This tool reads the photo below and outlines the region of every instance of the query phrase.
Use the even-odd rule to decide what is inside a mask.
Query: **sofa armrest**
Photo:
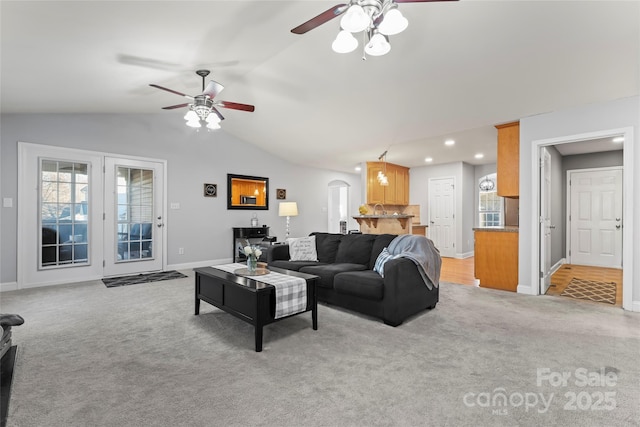
[[[289,244],[283,244],[281,245],[272,245],[268,248],[267,253],[266,261],[268,264],[274,261],[279,260],[283,260],[287,261],[290,259],[289,248]]]
[[[384,268],[384,310],[385,322],[394,326],[402,322],[408,313],[416,312],[421,309],[434,307],[438,300],[439,290],[434,285],[432,290],[429,290],[422,278],[417,265],[411,260],[407,258],[398,258],[387,261]]]

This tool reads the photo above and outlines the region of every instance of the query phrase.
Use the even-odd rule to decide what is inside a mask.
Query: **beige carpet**
[[[582,299],[613,304],[616,302],[616,282],[607,282],[595,281],[577,278],[573,278],[562,293],[561,296],[565,296],[578,299]]]

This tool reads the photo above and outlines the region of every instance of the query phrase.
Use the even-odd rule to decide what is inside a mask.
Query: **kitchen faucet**
[[[385,212],[384,207],[381,203],[377,203],[374,205],[373,214],[374,215],[376,214],[376,210],[379,205],[382,209],[382,215],[386,215],[386,210]]]

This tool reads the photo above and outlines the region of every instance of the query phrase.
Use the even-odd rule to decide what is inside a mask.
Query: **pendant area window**
[[[497,194],[497,189],[495,184],[496,180],[496,174],[490,174],[481,178],[479,182],[479,227],[488,227],[501,226],[504,224],[503,215],[503,198]]]

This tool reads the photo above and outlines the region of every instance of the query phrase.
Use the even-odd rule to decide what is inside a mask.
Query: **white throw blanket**
[[[393,239],[388,246],[388,250],[391,255],[409,258],[418,266],[418,269],[428,289],[432,290],[432,285],[438,288],[441,265],[442,261],[438,250],[430,239],[423,236],[406,234],[408,235],[400,235]]]
[[[251,279],[274,286],[276,291],[276,295],[275,320],[287,316],[305,311],[307,306],[307,284],[305,279],[291,276],[271,271],[269,274],[258,276],[249,276]],[[214,265],[210,267],[231,273],[239,269],[247,268],[246,264],[235,263],[231,264]]]

